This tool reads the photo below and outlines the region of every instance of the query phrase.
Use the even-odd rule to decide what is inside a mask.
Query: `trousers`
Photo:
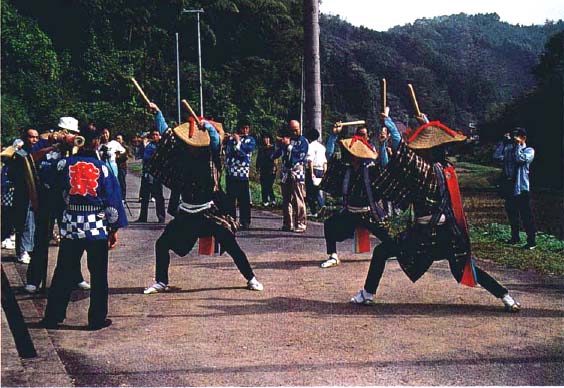
[[[108,252],[107,239],[100,240],[68,239],[63,239],[60,244],[56,267],[48,294],[48,299],[44,319],[53,322],[62,322],[66,317],[66,312],[72,291],[76,284],[73,275],[80,271],[80,259],[86,250],[87,256],[87,263],[91,281],[90,302],[88,313],[88,323],[95,326],[104,322],[108,312]]]
[[[369,293],[375,294],[379,285],[385,266],[387,259],[391,257],[395,257],[399,255],[401,248],[395,240],[387,240],[375,248],[374,250],[364,288]],[[491,276],[475,265],[477,283],[497,298],[503,297],[508,291]]]
[[[234,235],[225,227],[217,223],[210,220],[199,214],[190,215],[179,211],[176,217],[167,225],[163,233],[157,240],[155,245],[156,261],[155,280],[165,284],[169,283],[170,250],[183,257],[191,251],[199,237],[206,237],[213,236],[221,246],[222,250],[227,252],[233,259],[239,271],[247,280],[251,280],[255,276],[246,255],[237,242]]]
[[[237,204],[239,209],[239,221],[241,225],[248,226],[251,222],[251,214],[250,199],[249,184],[249,180],[239,180],[227,177],[226,180],[227,205],[229,214],[234,218],[238,217],[236,213]]]

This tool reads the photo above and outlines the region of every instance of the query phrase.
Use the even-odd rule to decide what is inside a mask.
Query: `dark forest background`
[[[2,143],[7,144],[15,138],[19,130],[28,127],[44,130],[55,126],[59,117],[68,115],[131,135],[142,132],[153,124],[129,78],[134,76],[171,121],[177,118],[175,33],[180,32],[181,94],[197,111],[199,102],[196,18],[194,14],[182,13],[183,9],[205,8],[201,19],[205,115],[221,120],[230,131],[241,120],[250,121],[255,131],[264,130],[275,132],[290,118],[299,118],[303,27],[301,0],[218,0],[198,1],[176,0],[51,0],[3,0],[2,5],[2,87],[1,104]],[[386,77],[388,84],[388,103],[396,120],[414,126],[406,83],[414,84],[422,111],[456,129],[466,131],[475,126],[481,142],[466,151],[469,156],[487,163],[492,145],[505,132],[515,126],[525,126],[529,131],[529,142],[537,151],[534,173],[536,183],[562,189],[564,126],[564,21],[549,22],[541,26],[519,26],[501,22],[497,14],[466,15],[460,14],[420,20],[382,32],[352,26],[338,17],[321,15],[321,58],[324,130],[328,131],[336,120],[363,119],[375,130],[380,109],[379,80]]]

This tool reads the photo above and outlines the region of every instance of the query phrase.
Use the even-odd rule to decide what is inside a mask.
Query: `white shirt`
[[[319,170],[323,170],[324,166],[327,162],[326,155],[326,148],[319,141],[315,140],[309,144],[308,151],[306,159],[307,161],[311,161],[314,169]]]
[[[118,142],[116,140],[112,140],[108,142],[108,143],[100,145],[99,150],[104,146],[106,146],[108,151],[109,159],[111,162],[115,162],[116,158],[116,154],[117,152],[121,153],[125,153],[126,151],[124,147]]]

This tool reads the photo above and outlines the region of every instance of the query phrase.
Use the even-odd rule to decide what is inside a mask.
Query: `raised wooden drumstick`
[[[384,77],[381,81],[381,93],[382,109],[382,113],[385,113],[387,105],[387,85],[386,80]]]
[[[408,84],[408,89],[409,87],[410,94],[412,101],[413,106],[415,111],[416,111],[416,116],[418,117],[422,117],[422,114],[419,108],[414,90],[412,84]]]
[[[135,79],[136,78],[131,77],[131,80],[143,98],[147,105],[150,105],[150,101],[138,83]]]
[[[194,118],[198,125],[200,125],[200,120],[191,107],[187,101],[188,100],[182,99],[181,102],[188,111],[192,116]]]

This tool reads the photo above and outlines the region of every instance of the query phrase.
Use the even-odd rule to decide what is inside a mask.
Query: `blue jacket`
[[[534,159],[535,153],[534,149],[525,145],[527,144],[520,145],[510,142],[512,143],[499,143],[494,153],[494,159],[503,162],[503,172],[506,178],[512,179],[515,182],[513,194],[516,196],[525,191],[530,191],[530,186],[529,175],[530,165]]]
[[[252,136],[248,135],[249,136],[242,136],[239,143],[236,142],[234,138],[230,138],[227,142],[226,147],[226,153],[225,164],[227,171],[227,176],[232,179],[248,181],[252,154],[256,146],[256,141]]]
[[[295,139],[291,139],[290,143],[288,146],[277,143],[272,158],[275,159],[282,156],[281,175],[281,180],[283,183],[287,182],[289,178],[299,182],[305,182],[305,165],[309,144],[307,140],[304,136],[300,136]]]
[[[102,240],[108,238],[108,228],[115,229],[127,226],[128,222],[122,202],[121,191],[117,179],[109,170],[105,163],[98,159],[95,151],[82,151],[77,154],[60,160],[57,164],[59,183],[67,204],[63,214],[63,220],[60,227],[61,238],[70,239]]]

